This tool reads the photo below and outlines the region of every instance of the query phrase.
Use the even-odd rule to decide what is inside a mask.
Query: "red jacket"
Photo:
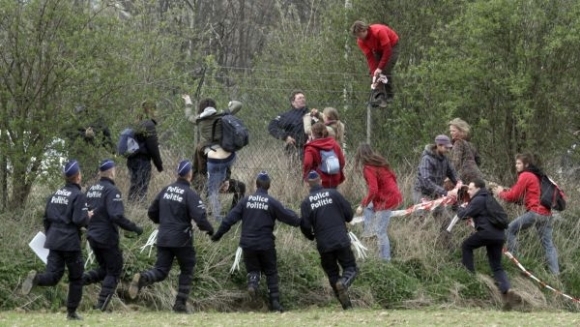
[[[368,165],[365,165],[363,171],[365,180],[368,187],[368,193],[361,203],[362,207],[366,207],[371,201],[375,211],[388,210],[396,209],[402,202],[402,198],[394,172],[386,167],[380,167]]]
[[[516,184],[510,189],[499,193],[500,198],[508,202],[520,202],[522,198],[527,211],[531,211],[543,215],[550,215],[551,211],[547,208],[541,205],[540,200],[540,182],[538,177],[535,174],[525,171],[519,174]]]
[[[363,40],[357,38],[357,44],[366,57],[369,69],[371,74],[375,71],[376,68],[384,69],[391,55],[392,49],[398,42],[399,38],[395,31],[384,25],[380,24],[374,24],[369,26],[367,37]],[[377,53],[381,55],[381,59],[377,62],[374,53]]]
[[[304,150],[303,173],[304,180],[311,170],[316,170],[321,177],[322,185],[325,188],[335,188],[345,180],[344,172],[345,162],[344,156],[342,150],[337,142],[331,137],[325,137],[327,138],[316,139],[306,144]],[[338,158],[340,167],[340,171],[338,174],[328,175],[320,170],[320,166],[322,162],[320,151],[323,150],[328,151],[332,149],[335,152]]]

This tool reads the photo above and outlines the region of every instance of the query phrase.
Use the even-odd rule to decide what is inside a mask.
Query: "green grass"
[[[0,312],[0,326],[100,326],[104,327],[141,326],[153,326],[157,327],[170,326],[273,326],[281,327],[290,326],[445,326],[579,326],[580,318],[577,314],[565,312],[536,312],[530,313],[494,311],[474,309],[464,310],[438,308],[419,310],[353,310],[345,312],[337,308],[286,312],[282,314],[270,313],[215,313],[201,312],[190,315],[181,315],[168,312],[120,312],[112,313],[88,312],[81,312],[84,318],[82,322],[67,322],[64,313],[43,313],[35,312],[27,313],[10,311]]]

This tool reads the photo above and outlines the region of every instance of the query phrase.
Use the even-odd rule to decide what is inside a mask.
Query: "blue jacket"
[[[192,190],[188,181],[179,178],[177,181],[167,186],[158,194],[148,210],[148,216],[154,223],[159,224],[159,229],[157,239],[157,246],[164,247],[184,247],[193,245],[193,237],[192,220],[196,223],[200,230],[213,234],[213,228],[206,218],[205,206],[196,192]]]
[[[64,187],[55,192],[48,200],[43,218],[43,222],[46,236],[45,248],[52,250],[65,251],[80,251],[81,247],[80,228],[86,226],[89,220],[85,197],[78,184],[71,183],[67,183]]]
[[[124,207],[121,194],[119,190],[115,185],[113,180],[105,177],[101,177],[98,183],[91,186],[88,190],[86,195],[89,209],[93,211],[93,215],[90,220],[88,227],[87,237],[105,247],[113,247],[119,245],[119,232],[118,227],[128,231],[132,231],[136,232],[140,229],[135,223],[127,219],[124,215]]]
[[[242,219],[242,229],[240,241],[240,245],[243,249],[258,250],[267,250],[275,247],[275,238],[273,234],[273,230],[275,226],[275,221],[278,220],[292,226],[300,226],[300,220],[297,214],[291,210],[286,208],[277,200],[268,194],[267,190],[259,189],[252,195],[248,196],[241,200],[222,222],[216,234],[217,239],[227,232],[228,232],[233,225]]]
[[[286,112],[276,117],[269,122],[268,129],[269,133],[274,137],[281,140],[285,140],[289,136],[295,139],[297,148],[303,148],[307,140],[307,135],[305,134],[303,120],[304,115],[305,115],[311,111],[307,107],[300,109],[296,109],[292,108]]]
[[[334,189],[323,189],[322,186],[316,186],[311,188],[309,196],[301,203],[301,231],[308,239],[312,240],[316,239],[319,252],[324,253],[350,246],[350,240],[347,229],[345,224],[353,220],[353,211],[350,204],[339,192]]]

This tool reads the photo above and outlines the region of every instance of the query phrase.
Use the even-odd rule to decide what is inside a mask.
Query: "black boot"
[[[335,293],[341,304],[343,309],[346,310],[352,308],[352,305],[348,291],[348,289],[352,284],[357,274],[356,268],[351,268],[344,271],[342,277],[336,282],[335,289]]]
[[[106,311],[107,307],[111,301],[113,294],[108,294],[102,301],[99,297],[99,300],[97,304],[95,305],[94,309],[97,310],[104,312]]]
[[[249,273],[248,274],[248,293],[253,300],[257,298],[259,286],[260,278],[260,273],[258,272],[251,272]]]
[[[284,312],[284,310],[280,303],[279,296],[279,294],[270,294],[270,303],[269,307],[270,311],[275,312],[280,312],[280,313]]]
[[[173,311],[176,313],[190,314],[192,312],[188,310],[186,302],[182,300],[176,300],[176,301],[173,307]]]
[[[35,270],[31,270],[22,284],[21,293],[24,295],[28,295],[33,287],[37,285],[37,273]]]
[[[75,312],[77,311],[68,311],[67,316],[67,320],[82,320],[82,317]]]

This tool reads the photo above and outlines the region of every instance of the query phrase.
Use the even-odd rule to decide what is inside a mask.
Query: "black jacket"
[[[157,122],[152,119],[148,119],[141,122],[135,132],[135,136],[141,147],[138,153],[127,160],[130,160],[136,158],[141,158],[145,157],[153,161],[155,166],[159,172],[163,172],[163,165],[162,160],[160,154],[157,133],[156,128]]]
[[[65,251],[80,251],[81,247],[80,228],[86,226],[89,220],[85,197],[78,184],[66,183],[65,186],[57,191],[48,199],[43,219],[43,222],[46,235],[45,248],[52,250]]]
[[[148,216],[154,223],[159,224],[159,229],[157,239],[157,245],[161,247],[179,247],[192,246],[193,240],[193,231],[191,221],[195,221],[200,230],[213,234],[213,228],[206,218],[205,206],[196,192],[190,188],[190,183],[182,179],[178,179],[177,181],[164,188],[155,198],[148,211]]]
[[[489,220],[489,214],[486,205],[486,196],[494,196],[487,191],[488,190],[481,188],[474,196],[466,207],[459,207],[457,214],[460,219],[472,218],[474,222],[475,227],[478,232],[484,232],[489,234],[490,238],[505,239],[505,234],[503,230],[493,226]]]
[[[270,121],[268,128],[269,133],[274,137],[278,139],[285,140],[289,136],[295,139],[297,148],[303,148],[307,140],[307,136],[304,131],[303,116],[310,112],[307,107],[300,109],[296,109],[292,108],[286,112],[276,117]]]
[[[291,210],[286,208],[277,200],[268,194],[267,190],[259,189],[252,195],[248,196],[241,200],[222,222],[216,234],[217,239],[227,232],[228,232],[233,225],[242,219],[242,229],[240,241],[240,245],[243,249],[258,250],[267,250],[275,247],[273,231],[275,225],[275,221],[278,220],[289,225],[298,227],[300,224],[300,220],[297,214]]]
[[[345,223],[350,222],[353,218],[353,211],[349,202],[337,191],[333,189],[324,189],[320,186],[316,186],[311,188],[309,196],[301,203],[301,231],[308,239],[312,240],[316,239],[319,252],[323,253],[350,246],[350,240]]]
[[[86,195],[89,209],[94,211],[89,223],[87,235],[89,239],[107,247],[113,247],[119,245],[119,232],[118,227],[128,231],[132,231],[136,232],[140,229],[135,223],[127,219],[124,215],[124,207],[121,194],[119,190],[115,185],[113,180],[105,177],[101,177],[98,183],[91,186],[88,190]]]

